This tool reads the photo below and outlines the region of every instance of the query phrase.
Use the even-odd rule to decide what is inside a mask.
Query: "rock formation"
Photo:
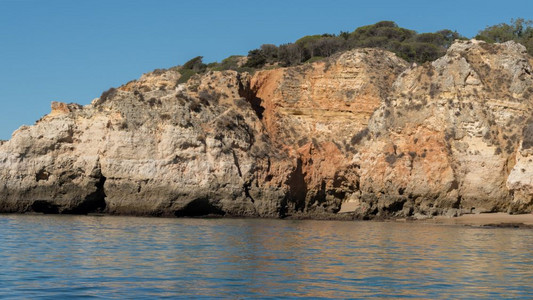
[[[177,84],[180,77],[179,69],[157,70],[118,88],[107,91],[87,106],[52,102],[52,112],[32,126],[23,126],[14,133],[11,140],[0,143],[0,212],[100,213],[166,216],[194,216],[217,215],[267,217],[356,218],[423,217],[439,214],[455,215],[472,212],[502,211],[516,213],[533,211],[533,61],[522,46],[513,42],[490,44],[473,40],[454,42],[445,56],[420,66],[411,66],[390,52],[374,49],[358,49],[338,54],[323,61],[296,67],[264,70],[252,75],[233,71],[213,72],[193,76],[186,84]]]
[[[373,211],[405,215],[416,213],[426,215],[449,213],[506,211],[513,212],[531,211],[531,207],[514,205],[513,189],[506,186],[506,181],[516,161],[517,149],[521,143],[524,127],[532,112],[533,87],[531,62],[523,46],[512,42],[493,45],[475,41],[467,41],[453,44],[445,56],[433,62],[406,70],[394,84],[392,96],[384,102],[374,115],[369,126],[370,138],[356,159],[361,167],[361,201]]]

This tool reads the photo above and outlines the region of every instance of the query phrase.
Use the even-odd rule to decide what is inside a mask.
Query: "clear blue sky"
[[[111,86],[116,87],[156,68],[166,68],[180,64],[197,55],[204,55],[204,62],[218,61],[232,54],[243,54],[265,43],[280,44],[294,41],[305,35],[347,31],[383,20],[393,20],[401,26],[421,32],[430,32],[442,29],[456,30],[469,38],[487,26],[509,21],[514,17],[533,18],[533,0],[481,1],[458,0],[440,1],[416,0],[317,1],[313,0],[225,1],[189,0],[185,1],[145,0],[0,0],[0,139],[9,139],[13,131],[24,124],[30,125],[49,112],[51,101],[73,102],[87,104]]]

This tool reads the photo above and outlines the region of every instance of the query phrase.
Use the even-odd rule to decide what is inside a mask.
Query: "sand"
[[[425,222],[439,224],[456,225],[479,226],[511,227],[526,228],[533,228],[533,214],[528,214],[512,215],[505,213],[484,213],[482,214],[468,214],[457,217],[450,217],[440,216],[430,219],[424,220],[421,222]]]

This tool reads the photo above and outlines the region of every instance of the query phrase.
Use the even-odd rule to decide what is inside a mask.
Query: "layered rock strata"
[[[356,218],[423,217],[440,214],[455,215],[472,212],[502,211],[516,213],[533,211],[533,93],[532,60],[521,45],[515,43],[491,44],[475,41],[459,41],[452,45],[445,56],[431,63],[410,66],[390,52],[374,49],[359,49],[339,54],[324,61],[297,67],[258,71],[253,75],[231,71],[211,72],[193,77],[185,84],[176,84],[181,76],[177,69],[155,71],[116,89],[111,89],[86,106],[53,102],[51,113],[32,126],[24,126],[15,132],[10,141],[0,143],[0,212],[100,213],[166,216],[194,216],[217,215],[267,217]]]
[[[355,158],[360,167],[361,185],[361,199],[363,206],[373,211],[405,215],[416,213],[427,215],[449,213],[508,211],[513,212],[531,212],[531,198],[525,201],[529,205],[515,206],[514,188],[507,184],[510,173],[516,163],[518,150],[524,138],[529,136],[525,126],[532,113],[533,87],[531,61],[522,46],[513,42],[492,45],[475,41],[467,41],[453,44],[445,56],[433,62],[406,70],[393,85],[394,90],[391,97],[385,100],[375,113],[369,125],[369,140],[365,141],[361,151]]]

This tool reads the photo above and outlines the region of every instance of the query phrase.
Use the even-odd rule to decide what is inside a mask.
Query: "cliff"
[[[86,106],[53,102],[51,113],[32,126],[24,126],[14,133],[11,140],[0,144],[0,212],[100,213],[166,216],[192,216],[217,215],[267,217],[356,218],[422,217],[440,214],[455,215],[472,212],[501,211],[515,213],[533,211],[533,95],[532,60],[523,46],[515,43],[489,44],[473,40],[453,43],[445,56],[420,66],[408,64],[390,52],[374,49],[359,49],[337,54],[323,61],[300,66],[259,71],[253,75],[233,71],[211,72],[193,76],[186,84],[176,84],[181,76],[178,68],[144,74],[140,79],[106,92]]]

